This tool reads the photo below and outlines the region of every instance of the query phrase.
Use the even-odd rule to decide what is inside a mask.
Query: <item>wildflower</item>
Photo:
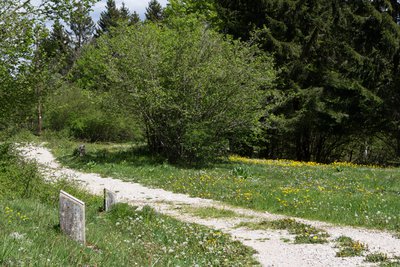
[[[10,235],[11,238],[18,239],[16,240],[23,239],[25,235],[26,234],[21,234],[17,232],[12,232]]]

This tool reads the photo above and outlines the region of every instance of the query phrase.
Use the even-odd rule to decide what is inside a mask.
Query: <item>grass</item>
[[[174,219],[157,213],[149,207],[139,209],[123,204],[118,204],[108,213],[100,212],[103,202],[101,198],[89,194],[79,189],[74,185],[63,180],[50,184],[44,182],[43,178],[38,175],[36,166],[32,163],[23,162],[11,152],[11,146],[2,144],[0,150],[0,266],[179,266],[252,266],[258,264],[252,257],[254,251],[219,231],[193,224],[183,223]],[[60,188],[84,201],[86,205],[86,231],[87,247],[71,240],[60,232],[58,214],[58,196]]]
[[[389,259],[383,262],[381,262],[380,266],[383,267],[400,267],[400,257],[394,257],[393,259]]]
[[[365,258],[365,261],[368,262],[375,262],[373,263],[380,262],[385,262],[389,259],[388,258],[387,254],[379,252],[375,253],[368,254]]]
[[[342,236],[340,236],[340,237],[336,239],[337,245],[339,249],[339,250],[336,254],[337,257],[349,257],[362,256],[364,252],[368,250],[367,246],[361,242],[352,240],[350,237]]]
[[[327,239],[329,236],[325,231],[306,224],[300,223],[292,219],[283,219],[279,220],[270,221],[252,222],[243,222],[239,223],[236,227],[245,227],[254,230],[277,229],[284,230],[288,230],[289,233],[295,235],[294,243],[301,244],[307,243],[314,244],[318,243],[319,244],[328,242]]]
[[[213,207],[184,207],[183,210],[196,216],[202,218],[231,218],[242,217],[244,216],[238,214],[235,212],[231,210],[224,209],[220,209]]]
[[[55,139],[49,139],[49,145],[58,158],[64,165],[87,172],[96,172],[106,176],[112,176],[126,180],[138,182],[151,187],[157,187],[176,192],[188,194],[192,196],[215,199],[237,206],[341,224],[367,227],[371,228],[392,230],[400,232],[400,215],[397,210],[400,205],[400,170],[396,168],[380,168],[373,166],[362,166],[346,163],[336,163],[328,165],[279,160],[257,160],[231,156],[230,160],[201,168],[193,168],[171,165],[165,162],[160,158],[150,155],[144,147],[127,144],[115,146],[114,144],[86,144],[87,155],[83,158],[73,156],[73,152],[79,143],[71,141]]]

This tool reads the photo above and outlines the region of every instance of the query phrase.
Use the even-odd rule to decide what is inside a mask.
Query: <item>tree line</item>
[[[39,7],[32,6],[29,1],[17,1],[5,0],[0,7],[0,23],[4,29],[0,32],[0,93],[2,129],[28,128],[39,133],[44,129],[63,132],[68,135],[92,141],[110,140],[114,141],[133,140],[146,143],[150,151],[163,155],[171,161],[196,162],[213,159],[231,153],[268,158],[285,158],[309,161],[328,162],[339,160],[383,164],[398,164],[400,157],[399,63],[400,59],[400,4],[394,0],[371,1],[367,0],[345,1],[299,0],[170,0],[165,9],[155,0],[149,2],[143,22],[136,11],[131,12],[125,5],[117,7],[114,0],[109,0],[97,23],[93,23],[90,13],[95,1],[43,1]],[[50,31],[45,25],[45,21],[53,21]]]

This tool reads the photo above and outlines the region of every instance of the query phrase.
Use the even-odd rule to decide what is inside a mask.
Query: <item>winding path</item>
[[[252,230],[234,227],[240,222],[245,221],[273,220],[287,217],[266,212],[257,212],[246,209],[236,208],[220,202],[208,199],[194,198],[187,195],[174,193],[160,189],[148,188],[137,183],[127,182],[111,178],[103,178],[93,173],[84,173],[61,166],[49,150],[43,146],[29,145],[18,148],[25,158],[37,161],[43,174],[49,179],[65,178],[78,181],[88,191],[95,194],[102,194],[104,188],[116,192],[118,200],[137,206],[149,205],[159,212],[169,215],[183,221],[205,225],[212,228],[219,229],[248,246],[254,248],[258,253],[254,255],[263,266],[376,266],[373,264],[364,262],[364,257],[339,258],[335,256],[337,249],[333,240],[342,235],[350,237],[367,245],[370,252],[385,252],[389,257],[400,256],[400,239],[395,238],[391,233],[360,228],[335,226],[331,224],[317,221],[312,221],[296,218],[297,221],[309,224],[327,231],[330,236],[329,243],[321,244],[295,244],[286,240],[293,240],[295,236],[288,234],[287,230]],[[184,207],[189,205],[193,207],[213,207],[231,210],[240,215],[236,218],[208,219],[199,218],[184,211]]]

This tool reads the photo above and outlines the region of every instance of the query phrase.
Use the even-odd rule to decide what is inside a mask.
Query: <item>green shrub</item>
[[[82,90],[70,85],[64,85],[64,87],[50,95],[47,100],[47,109],[45,113],[45,128],[56,131],[67,131],[72,137],[92,141],[129,141],[141,139],[141,135],[138,129],[138,125],[133,116],[124,115],[120,114],[119,110],[110,105],[111,100],[108,96],[100,93],[95,96],[86,91]]]
[[[26,162],[21,160],[17,155],[12,144],[8,143],[0,144],[0,197],[15,198],[17,197],[28,198],[38,194],[38,188],[42,187],[44,183],[37,170],[37,166],[32,162]]]
[[[183,161],[189,163],[197,163],[203,161],[209,161],[227,153],[229,149],[229,142],[249,134],[257,124],[262,112],[262,100],[267,89],[271,88],[275,75],[272,59],[256,48],[240,42],[230,40],[208,28],[201,22],[182,23],[170,18],[167,26],[161,27],[149,23],[139,27],[117,28],[113,34],[100,36],[94,46],[86,48],[75,69],[78,84],[84,84],[88,86],[102,82],[104,76],[107,80],[112,80],[108,89],[127,108],[139,113],[144,126],[149,149],[166,157],[172,162]],[[99,65],[104,66],[103,70],[94,70],[90,63],[95,59],[100,59]]]

